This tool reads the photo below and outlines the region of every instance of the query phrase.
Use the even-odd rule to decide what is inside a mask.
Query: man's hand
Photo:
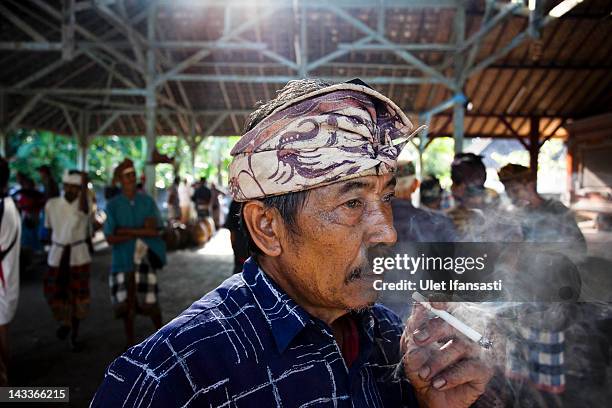
[[[475,402],[484,391],[493,373],[492,369],[488,367],[478,357],[481,350],[476,344],[472,342],[441,319],[436,317],[430,319],[429,312],[420,304],[416,303],[407,324],[401,340],[401,350],[404,356],[403,360],[404,370],[406,377],[414,387],[420,406],[435,408],[453,408],[468,407]],[[431,303],[437,309],[445,309],[446,305],[442,303]]]

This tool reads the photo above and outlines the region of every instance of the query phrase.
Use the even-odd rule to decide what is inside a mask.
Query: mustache
[[[364,257],[364,261],[358,266],[351,270],[351,271],[345,278],[345,283],[347,284],[355,281],[364,277],[364,276],[372,274],[372,267],[373,259],[380,257],[384,257],[388,256],[391,252],[391,246],[387,244],[380,243],[366,249],[366,253]]]

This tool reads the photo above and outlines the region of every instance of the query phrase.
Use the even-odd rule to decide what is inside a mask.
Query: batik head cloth
[[[415,131],[411,122],[398,106],[385,96],[366,86],[352,83],[342,83],[317,90],[290,101],[276,109],[242,137],[231,152],[233,159],[229,169],[230,175],[229,187],[234,199],[238,201],[261,198],[309,189],[357,177],[394,173],[396,166],[396,159],[406,143],[420,128]]]

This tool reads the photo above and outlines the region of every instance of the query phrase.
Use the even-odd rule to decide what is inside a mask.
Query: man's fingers
[[[404,356],[404,364],[405,372],[411,374],[418,374],[418,372],[425,363],[430,359],[431,351],[425,348],[419,348],[413,346],[413,348],[408,349],[408,352]]]
[[[464,358],[469,354],[471,347],[461,340],[454,339],[449,341],[437,350],[433,350],[427,362],[419,369],[418,373],[421,378],[425,380],[430,379],[446,369]]]
[[[448,324],[443,320],[439,318],[433,318],[423,322],[420,327],[415,330],[412,334],[412,338],[410,340],[416,344],[422,346],[443,340],[448,338],[453,337],[457,334],[454,328]]]
[[[430,313],[424,306],[417,302],[414,302],[411,314],[406,325],[406,329],[410,332],[414,332],[416,330],[430,317],[429,314]]]
[[[444,370],[436,376],[432,378],[431,382],[433,387],[442,391],[454,388],[465,384],[469,384],[475,394],[479,395],[483,393],[488,382],[493,374],[492,369],[488,367],[479,360],[475,359],[466,359]]]
[[[421,326],[423,322],[432,317],[432,313],[428,310],[419,302],[414,302],[412,310],[411,315],[408,320],[406,326],[408,330],[412,332],[416,330]],[[452,311],[452,305],[446,302],[438,301],[430,302],[431,306],[437,309]]]

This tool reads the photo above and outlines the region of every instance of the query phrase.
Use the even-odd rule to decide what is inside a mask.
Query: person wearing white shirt
[[[19,295],[19,260],[21,233],[21,219],[16,206],[12,198],[5,196],[9,177],[9,169],[7,161],[0,156],[0,386],[6,386],[8,382],[7,368],[8,364],[8,326],[15,314]]]
[[[63,195],[49,200],[45,207],[45,226],[51,230],[51,245],[48,256],[48,269],[44,279],[44,292],[54,317],[60,325],[57,331],[57,337],[63,340],[71,333],[70,342],[72,349],[76,351],[80,348],[77,343],[80,321],[86,317],[89,311],[90,297],[89,284],[91,257],[87,240],[90,232],[91,212],[92,206],[88,199],[86,178],[81,172],[71,171],[65,174],[63,180]]]
[[[179,204],[181,211],[181,222],[188,223],[190,217],[191,199],[193,194],[193,190],[188,180],[184,179],[182,183],[179,185],[178,190]]]

